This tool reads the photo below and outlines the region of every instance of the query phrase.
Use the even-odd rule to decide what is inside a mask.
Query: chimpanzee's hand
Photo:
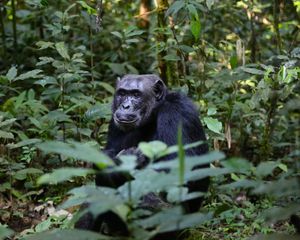
[[[139,149],[135,147],[130,147],[132,148],[125,149],[119,152],[116,157],[117,159],[122,155],[133,155],[137,157],[136,169],[141,169],[148,165],[149,161],[149,159],[145,156],[142,153]]]

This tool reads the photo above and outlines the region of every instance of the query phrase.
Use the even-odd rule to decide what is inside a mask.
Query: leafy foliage
[[[95,214],[109,209],[117,212],[131,228],[136,239],[147,239],[158,231],[170,230],[179,224],[181,228],[198,226],[190,230],[190,239],[242,239],[259,234],[275,233],[269,236],[258,236],[257,239],[292,239],[293,231],[287,221],[290,215],[299,212],[299,170],[300,164],[299,123],[300,95],[299,1],[256,1],[175,0],[171,1],[155,1],[151,4],[143,5],[146,1],[68,1],[29,0],[21,1],[5,0],[0,2],[0,223],[6,224],[20,237],[47,230],[51,231],[30,236],[34,239],[55,239],[58,235],[62,238],[83,239],[108,239],[98,234],[66,229],[73,225],[68,218],[51,216],[46,219],[47,214],[34,209],[39,202],[53,201],[76,215],[74,207],[86,201],[90,202],[90,210]],[[211,149],[226,152],[227,159],[219,151],[213,151],[207,155],[195,158],[185,157],[183,149],[193,146],[167,146],[161,142],[139,143],[139,149],[152,161],[148,167],[139,171],[135,170],[135,157],[123,157],[121,166],[114,166],[113,161],[99,151],[105,143],[108,121],[111,115],[110,105],[114,91],[113,85],[116,78],[127,73],[158,73],[172,89],[185,92],[193,98],[201,111],[201,119],[206,130]],[[202,178],[210,175],[213,183],[201,212],[188,216],[183,215],[179,207],[181,201],[197,196],[188,194],[183,185],[187,180]],[[98,189],[90,185],[84,185],[95,173],[90,164],[95,164],[104,171],[127,170],[136,178],[118,189]],[[143,196],[152,191],[156,193],[164,191],[171,206],[163,204],[155,213],[145,211],[141,214],[137,209]],[[165,163],[154,163],[155,159],[178,151],[178,160]],[[209,163],[212,167],[190,171],[195,164]],[[12,233],[0,225],[0,239]],[[153,170],[166,167],[171,169],[170,174]],[[142,5],[146,7],[146,13],[138,12]],[[64,197],[67,193],[71,195],[67,201]],[[56,183],[53,185],[45,185],[40,183]]]

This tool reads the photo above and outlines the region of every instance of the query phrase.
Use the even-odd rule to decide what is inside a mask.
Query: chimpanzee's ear
[[[159,101],[164,98],[165,95],[167,90],[165,85],[163,81],[162,80],[158,78],[155,82],[154,87],[154,92],[156,100]]]

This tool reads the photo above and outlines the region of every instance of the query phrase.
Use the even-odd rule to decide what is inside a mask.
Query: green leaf
[[[268,161],[266,162],[262,162],[257,166],[256,170],[256,174],[261,177],[268,176],[266,175],[271,175],[273,171],[278,165],[278,163],[273,161]]]
[[[111,34],[121,39],[123,39],[123,36],[120,32],[114,31],[112,32],[111,33]]]
[[[231,69],[234,69],[238,67],[238,59],[236,55],[233,55],[232,57],[231,55],[230,62]]]
[[[299,183],[297,178],[293,178],[289,179],[284,179],[274,180],[270,182],[265,182],[251,191],[255,194],[266,194],[266,195],[279,197],[291,195],[299,194],[300,190]]]
[[[104,236],[100,234],[94,232],[82,230],[74,229],[57,229],[49,231],[35,234],[34,234],[24,238],[26,240],[56,240],[54,239],[61,240],[59,239],[68,240],[111,240],[111,237]]]
[[[222,123],[216,119],[211,117],[204,117],[203,120],[207,126],[210,130],[216,133],[221,133],[222,127]]]
[[[88,5],[85,1],[77,1],[77,3],[78,3],[85,9],[86,9],[90,16],[91,15],[97,15],[97,10]]]
[[[37,139],[26,139],[24,140],[23,140],[15,144],[10,144],[7,146],[11,149],[19,148],[25,146],[34,144],[39,143],[43,140]]]
[[[98,85],[102,87],[107,91],[112,94],[114,94],[115,90],[114,87],[112,87],[109,83],[103,82],[99,82]]]
[[[174,54],[168,54],[162,58],[166,60],[169,61],[180,61],[180,57]]]
[[[287,219],[293,214],[297,213],[300,209],[300,205],[296,203],[289,203],[287,206],[283,207],[274,206],[274,207],[265,210],[262,215],[263,215],[266,220],[270,222],[274,222]]]
[[[299,240],[299,236],[297,235],[291,235],[279,233],[275,233],[271,234],[260,234],[250,239],[253,240]]]
[[[242,67],[241,69],[245,72],[252,74],[259,75],[264,75],[265,73],[264,71],[254,68]]]
[[[200,19],[192,19],[190,25],[191,31],[195,39],[195,41],[198,41],[200,37],[201,27]]]
[[[185,154],[182,141],[182,126],[180,123],[178,130],[177,137],[178,151],[179,169],[179,180],[181,187],[184,183],[184,179],[185,165]]]
[[[246,173],[250,171],[253,166],[250,162],[244,159],[240,158],[230,158],[225,161],[221,162],[222,166],[234,172],[239,173]]]
[[[23,180],[27,178],[27,175],[32,174],[30,175],[34,175],[36,174],[40,175],[44,173],[42,170],[34,168],[25,168],[27,169],[23,169],[16,172],[13,176],[15,179],[19,180]]]
[[[37,69],[36,69],[20,75],[16,78],[15,77],[14,81],[21,80],[23,80],[31,78],[38,78],[42,76],[40,75],[39,74],[44,71]]]
[[[196,213],[183,215],[182,210],[180,207],[172,207],[174,208],[169,208],[159,212],[148,218],[140,220],[138,224],[145,228],[153,228],[157,227],[157,228],[160,233],[183,229],[190,227],[192,227],[200,224],[211,219],[213,215],[210,213],[205,214],[201,213]],[[168,219],[168,221],[165,220]]]
[[[39,57],[39,61],[40,60],[36,65],[37,66],[45,65],[46,64],[51,63],[55,60],[51,57]]]
[[[51,42],[40,41],[35,44],[39,47],[39,50],[41,50],[49,48],[53,48],[54,44],[55,43]]]
[[[187,7],[189,11],[190,15],[190,19],[195,19],[199,20],[199,18],[197,10],[193,4],[188,4]]]
[[[173,15],[173,16],[185,6],[185,2],[182,0],[176,0],[178,1],[174,1],[172,5],[169,8],[166,13],[167,16],[172,15]]]
[[[69,57],[68,51],[64,43],[65,42],[58,42],[60,43],[56,43],[55,46],[56,49],[59,54],[65,59],[70,60],[70,55]]]
[[[196,167],[197,166],[207,166],[211,163],[215,161],[219,161],[225,158],[225,155],[222,153],[217,151],[213,151],[206,154],[199,156],[186,156],[185,164],[185,168],[187,171]],[[162,162],[158,162],[151,165],[150,167],[154,169],[164,169],[168,168],[169,169],[174,169],[176,172],[178,168],[178,164],[174,161],[164,161]],[[175,154],[178,150],[174,151],[170,152]],[[169,147],[167,151],[168,153],[170,148]],[[186,146],[183,148],[186,149]]]
[[[102,118],[107,119],[109,119],[111,116],[111,108],[110,104],[102,103],[104,104],[99,104],[95,105],[90,108],[85,112],[84,117],[87,120],[94,120]]]
[[[0,128],[3,127],[10,125],[16,121],[18,119],[15,118],[11,118],[13,119],[9,119],[2,122],[0,122]]]
[[[207,111],[207,115],[215,115],[217,112],[217,108],[213,107],[209,107]]]
[[[13,231],[1,225],[0,226],[0,239],[3,240],[1,239],[6,239],[14,233]]]
[[[46,174],[40,177],[37,182],[39,184],[55,184],[69,180],[74,177],[84,177],[89,174],[91,174],[95,172],[93,169],[73,168],[59,168],[61,169],[54,170],[52,173]]]
[[[12,133],[0,130],[0,138],[9,139],[14,139],[14,135]]]
[[[53,77],[49,76],[45,76],[44,78],[35,82],[35,84],[38,84],[42,86],[43,87],[45,87],[47,84],[52,85],[58,85],[57,80]]]
[[[10,68],[6,75],[7,79],[10,81],[12,81],[17,75],[17,68],[14,66]]]
[[[118,75],[122,75],[126,73],[125,65],[124,64],[116,63],[107,63],[107,64],[112,71],[116,74]]]
[[[280,163],[278,166],[282,171],[287,172],[288,170],[288,168],[286,164]]]
[[[160,153],[161,153],[167,150],[167,145],[164,143],[160,141],[153,141],[148,143],[144,142],[140,142],[138,146],[138,147],[142,152],[144,155],[151,159],[156,159],[154,158],[160,155]]]
[[[73,142],[67,143],[56,141],[47,141],[49,142],[42,143],[37,145],[37,147],[44,151],[48,153],[56,153],[61,154],[67,157],[78,159],[80,159],[84,161],[91,162],[95,164],[100,168],[106,167],[108,165],[114,165],[112,160],[93,146],[92,146],[87,143],[81,143]]]
[[[209,10],[211,10],[212,5],[214,4],[215,0],[206,0],[206,4]]]

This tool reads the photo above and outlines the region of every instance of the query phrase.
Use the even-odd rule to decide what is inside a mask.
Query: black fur
[[[115,123],[115,122],[113,117],[109,126],[107,145],[105,150],[108,155],[114,159],[121,150],[136,148],[141,141],[147,141],[159,140],[166,143],[169,146],[177,144],[177,134],[179,125],[182,125],[182,139],[184,144],[195,142],[200,140],[205,141],[206,139],[204,131],[199,118],[199,114],[196,108],[190,99],[181,93],[173,92],[169,92],[164,87],[162,97],[156,103],[154,107],[150,108],[151,112],[146,122],[144,121],[142,125],[128,131],[125,131],[119,128]],[[112,174],[98,174],[96,177],[96,185],[101,186],[118,187],[125,183],[131,177],[123,173],[114,173]],[[204,179],[200,181],[190,182],[188,186],[190,192],[199,191],[203,192],[207,191],[209,183],[209,179]],[[204,154],[208,151],[208,147],[206,143],[188,150],[187,149],[186,154],[191,156]],[[194,199],[187,202],[184,207],[185,207],[186,212],[194,212],[198,210],[201,204],[201,199]],[[174,158],[174,155],[159,160],[164,161]],[[116,111],[117,105],[115,96],[113,110]],[[154,75],[133,75],[136,76],[153,76],[159,78]]]

